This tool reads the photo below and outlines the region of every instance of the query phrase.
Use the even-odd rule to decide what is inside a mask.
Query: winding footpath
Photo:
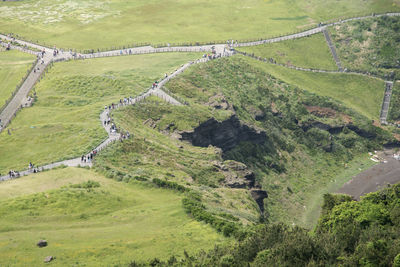
[[[122,141],[121,136],[122,133],[118,133],[114,131],[112,131],[111,124],[107,124],[103,123],[110,118],[110,112],[118,108],[125,106],[138,104],[147,98],[151,96],[156,96],[162,99],[168,103],[174,105],[183,105],[182,103],[162,90],[162,87],[170,80],[183,72],[193,64],[203,63],[209,61],[207,57],[193,61],[189,62],[183,65],[178,69],[170,75],[161,80],[156,87],[148,89],[146,92],[134,98],[125,104],[120,104],[116,105],[114,109],[105,108],[103,112],[100,115],[100,121],[104,129],[108,133],[108,137],[92,150],[88,153],[84,155],[87,159],[90,154],[93,151],[99,152],[105,148],[109,145],[119,140]],[[39,171],[47,170],[62,166],[74,167],[83,166],[92,166],[92,162],[84,162],[79,158],[71,159],[53,163],[42,166],[36,167]],[[0,181],[5,181],[10,180],[31,174],[33,173],[33,170],[25,170],[19,172],[19,177],[11,177],[8,175],[0,176]],[[230,56],[234,53],[225,53],[224,56]]]
[[[156,48],[149,46],[137,47],[87,54],[77,54],[71,51],[61,51],[55,56],[53,56],[53,49],[36,44],[0,34],[0,40],[16,43],[23,47],[12,45],[12,49],[18,49],[22,51],[35,54],[35,52],[28,48],[40,51],[45,51],[44,57],[39,59],[36,64],[34,70],[27,76],[25,81],[18,90],[11,100],[0,114],[0,132],[7,126],[20,108],[22,108],[28,94],[50,63],[58,61],[76,59],[82,59],[139,54],[164,53],[169,52],[209,52],[214,51],[217,55],[224,56],[229,56],[233,54],[230,50],[235,47],[252,46],[277,42],[309,36],[321,32],[327,33],[325,28],[354,20],[358,20],[375,17],[388,16],[400,16],[400,13],[387,13],[385,14],[373,15],[351,18],[327,24],[295,34],[291,34],[275,38],[266,39],[258,41],[242,43],[234,43],[210,45],[198,46],[172,47],[166,47]],[[170,79],[181,73],[187,68],[193,64],[207,61],[208,59],[204,58],[194,62],[190,62],[184,65],[171,75],[165,78],[159,83],[157,87],[149,89],[147,92],[133,99],[129,104],[136,104],[148,97],[152,95],[162,98],[167,102],[174,105],[183,105],[179,101],[168,94],[161,89]],[[104,128],[108,132],[108,137],[93,150],[100,151],[120,138],[120,134],[112,133],[109,125],[104,125],[103,121],[107,119],[109,115],[109,110],[104,110],[100,115],[100,120]],[[54,168],[62,165],[71,166],[90,166],[92,163],[82,162],[80,158],[56,162],[38,168],[42,170]],[[306,69],[294,67],[294,69],[311,71],[316,72],[326,72],[335,73],[329,71]],[[332,51],[333,45],[327,39],[330,48],[336,61],[337,55]],[[13,178],[7,176],[1,176],[0,181],[8,180]],[[20,171],[21,176],[30,174],[32,171]],[[339,61],[337,61],[340,73],[342,68]]]

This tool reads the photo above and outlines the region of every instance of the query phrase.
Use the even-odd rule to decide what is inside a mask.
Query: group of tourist
[[[9,173],[9,177],[12,178],[16,178],[20,177],[20,173],[18,171],[10,170]]]
[[[127,131],[124,135],[121,131],[120,136],[120,140],[121,142],[126,139],[129,139],[130,137],[130,133]]]
[[[28,166],[28,171],[30,171],[34,173],[37,173],[41,170],[37,167],[35,167],[35,165],[30,162]]]
[[[93,158],[97,155],[97,150],[94,150],[87,155],[82,155],[81,158],[81,162],[86,163],[88,163],[92,162]]]
[[[130,49],[123,49],[125,50],[120,50],[120,55],[127,54],[132,55],[132,50]]]

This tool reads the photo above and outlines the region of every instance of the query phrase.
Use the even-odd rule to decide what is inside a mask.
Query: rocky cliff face
[[[256,178],[254,173],[243,163],[231,160],[228,160],[223,162],[214,162],[213,165],[219,169],[223,173],[225,177],[224,184],[229,187],[234,188],[244,188],[251,189],[255,187],[260,188],[256,183]]]
[[[305,132],[312,128],[316,128],[327,131],[332,134],[338,134],[343,131],[344,128],[346,127],[350,130],[354,132],[361,137],[365,138],[370,139],[376,138],[376,133],[372,132],[368,132],[367,130],[360,128],[358,126],[351,124],[347,124],[340,126],[333,126],[317,121],[313,121],[301,126],[303,130]]]
[[[227,120],[220,122],[212,118],[196,127],[194,130],[180,133],[181,137],[180,139],[191,142],[195,146],[207,147],[210,145],[220,148],[222,152],[226,152],[236,147],[241,142],[251,142],[255,144],[263,144],[267,139],[266,132],[255,129],[241,122],[236,116],[232,116]],[[241,188],[250,190],[252,196],[260,208],[260,213],[264,214],[264,199],[268,197],[267,192],[263,190],[257,185],[254,173],[244,164],[236,161],[229,160],[224,162],[214,162],[214,166],[218,168],[224,174],[225,178],[224,185],[233,188]]]
[[[220,122],[212,118],[201,124],[192,131],[181,133],[181,140],[185,140],[190,142],[196,146],[206,147],[212,145],[221,148],[225,152],[231,150],[241,142],[248,141],[257,144],[261,144],[265,142],[267,138],[266,133],[255,129],[239,121],[239,120],[236,116],[232,116],[227,120]]]

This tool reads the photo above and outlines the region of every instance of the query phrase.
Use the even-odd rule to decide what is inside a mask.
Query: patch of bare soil
[[[362,196],[368,193],[377,191],[385,187],[389,184],[395,184],[400,182],[400,161],[395,159],[393,156],[394,152],[393,150],[388,150],[386,151],[378,152],[377,156],[384,161],[366,170],[355,176],[348,182],[341,187],[337,192],[350,195],[357,200]]]
[[[332,118],[336,117],[337,113],[336,111],[330,108],[315,106],[305,106],[308,112],[318,117],[325,117]]]

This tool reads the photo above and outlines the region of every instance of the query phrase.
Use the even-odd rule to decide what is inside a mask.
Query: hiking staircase
[[[381,108],[380,119],[381,124],[387,124],[387,117],[389,109],[390,103],[390,99],[392,94],[393,82],[387,81],[385,81],[385,91],[382,106]]]
[[[325,27],[322,31],[324,35],[328,45],[331,51],[333,57],[340,72],[343,72],[343,69],[341,63],[337,54],[336,49],[326,28]]]

